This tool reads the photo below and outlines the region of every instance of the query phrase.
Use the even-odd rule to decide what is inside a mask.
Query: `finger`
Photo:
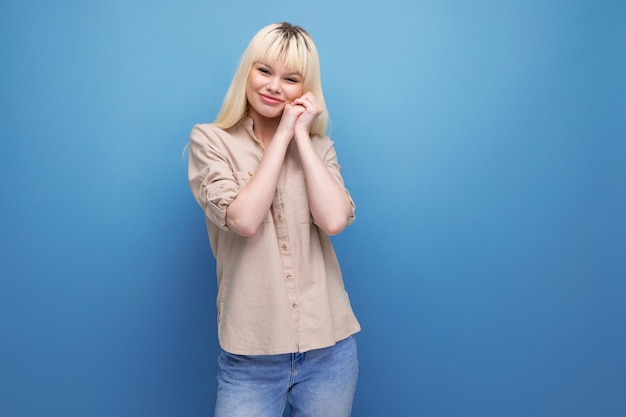
[[[317,108],[316,104],[309,99],[303,98],[299,98],[294,101],[294,104],[301,106],[307,111],[311,112],[315,112],[316,108]]]
[[[307,92],[301,97],[305,100],[315,106],[319,106],[317,105],[319,104],[316,98],[311,92]]]

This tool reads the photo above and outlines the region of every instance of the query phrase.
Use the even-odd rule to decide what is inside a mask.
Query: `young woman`
[[[361,330],[345,290],[339,265],[329,237],[340,232],[354,220],[354,203],[344,185],[333,143],[326,135],[328,118],[323,96],[317,50],[309,34],[298,26],[282,23],[265,26],[253,38],[245,51],[223,103],[222,109],[214,123],[197,125],[192,129],[189,150],[189,181],[194,196],[204,211],[211,247],[216,260],[218,287],[218,335],[222,350],[220,354],[216,416],[243,417],[259,416],[280,417],[288,400],[294,416],[346,417],[350,415],[357,380],[358,364],[354,334]]]

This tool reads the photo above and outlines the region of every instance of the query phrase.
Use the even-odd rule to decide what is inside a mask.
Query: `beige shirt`
[[[305,179],[294,141],[289,145],[279,178],[276,192],[269,212],[254,236],[245,238],[229,230],[225,220],[227,207],[253,175],[264,154],[264,146],[255,138],[252,128],[252,119],[246,118],[242,123],[225,131],[210,124],[195,125],[191,133],[189,152],[189,180],[193,195],[204,210],[211,247],[216,260],[218,288],[217,302],[218,314],[218,338],[223,349],[233,354],[277,354],[299,352],[330,346],[360,330],[359,324],[352,310],[335,253],[330,240],[313,222],[309,207]],[[336,180],[343,186],[343,182],[333,143],[328,137],[315,136],[312,141],[314,147]],[[354,205],[350,223],[354,219]]]

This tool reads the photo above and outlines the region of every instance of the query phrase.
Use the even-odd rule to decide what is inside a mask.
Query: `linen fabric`
[[[360,330],[360,326],[353,312],[335,253],[330,240],[314,223],[310,212],[305,180],[295,142],[289,145],[278,181],[277,189],[270,210],[254,236],[243,237],[230,230],[226,223],[226,209],[253,175],[263,156],[264,148],[253,132],[253,120],[247,116],[241,123],[225,131],[211,124],[198,124],[191,130],[189,150],[189,181],[193,195],[204,211],[211,248],[216,260],[218,291],[217,298],[218,320],[218,336],[222,349],[233,354],[252,355],[266,355],[302,352],[331,346]],[[327,136],[313,136],[312,145],[339,184],[344,185],[333,142]],[[352,208],[349,224],[354,220],[354,204],[351,198]]]

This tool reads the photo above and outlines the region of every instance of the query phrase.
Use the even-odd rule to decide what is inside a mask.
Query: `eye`
[[[269,69],[268,69],[264,67],[257,67],[258,71],[264,74],[270,74],[270,73]]]
[[[299,79],[292,77],[288,77],[287,79],[286,77],[286,81],[290,83],[293,83],[294,84],[299,82]]]

